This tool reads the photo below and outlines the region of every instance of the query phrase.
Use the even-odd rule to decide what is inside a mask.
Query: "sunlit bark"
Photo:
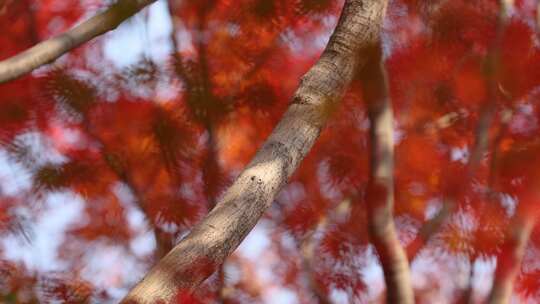
[[[232,185],[218,201],[216,206],[170,253],[151,269],[145,277],[124,299],[122,303],[154,303],[160,301],[171,302],[178,293],[191,292],[217,268],[236,248],[254,226],[314,144],[332,109],[343,95],[357,68],[363,66],[368,59],[364,51],[378,44],[382,18],[387,4],[387,1],[371,1],[349,0],[345,5],[337,27],[319,61],[304,75],[288,109],[272,133],[249,164]]]
[[[50,63],[71,50],[87,42],[96,37],[116,28],[124,21],[135,14],[148,5],[157,0],[120,0],[106,10],[96,15],[66,32],[62,34],[41,42],[29,49],[6,60],[0,62],[0,84],[20,77],[46,64]]]

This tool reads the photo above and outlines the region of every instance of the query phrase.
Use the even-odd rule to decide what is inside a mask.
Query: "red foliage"
[[[139,278],[161,252],[179,240],[210,208],[231,181],[255,153],[284,113],[303,73],[315,62],[336,20],[342,1],[317,0],[171,1],[174,36],[161,32],[159,39],[130,37],[126,44],[142,44],[143,51],[132,56],[131,63],[121,67],[124,58],[111,57],[109,43],[133,32],[127,31],[94,40],[52,64],[18,80],[0,86],[0,264],[0,302],[21,303],[59,301],[75,303],[115,300]],[[539,105],[540,63],[535,0],[517,0],[510,18],[498,34],[498,1],[434,1],[400,0],[390,2],[383,40],[395,126],[395,166],[394,175],[396,227],[405,246],[422,226],[436,215],[440,203],[451,200],[454,208],[438,232],[434,232],[418,259],[418,265],[429,265],[442,256],[456,263],[461,257],[490,259],[500,254],[514,215],[538,217],[540,166],[540,109]],[[247,303],[276,301],[273,293],[292,293],[299,303],[314,303],[314,298],[346,296],[351,303],[381,300],[377,287],[383,284],[373,269],[378,265],[367,235],[368,206],[387,197],[382,188],[368,182],[369,123],[358,83],[354,82],[325,129],[261,225],[262,238],[270,240],[255,261],[249,253],[260,248],[239,249],[223,268],[221,275],[214,276],[195,293],[178,290],[177,303]],[[48,37],[61,33],[112,1],[0,0],[0,59],[5,59]],[[426,275],[428,283],[415,283],[418,302],[459,295],[459,287],[446,282],[452,274],[442,264],[433,264],[433,274],[412,267],[414,275]],[[516,292],[537,300],[539,228],[535,228]],[[478,140],[478,122],[486,109],[493,109],[493,122],[487,129],[488,146],[472,173],[468,163]],[[60,231],[44,231],[51,208],[68,213],[72,205],[58,203],[57,194],[70,194],[78,211],[55,222],[66,222]],[[144,11],[120,27],[119,31],[147,27],[148,34],[169,20]],[[213,260],[194,261],[194,270],[206,275],[219,268]],[[41,234],[51,234],[43,261],[24,253],[40,250]],[[177,39],[176,49],[169,48],[171,36]],[[301,250],[310,244],[311,256]],[[95,248],[109,247],[105,255]],[[22,235],[30,245],[20,245]]]

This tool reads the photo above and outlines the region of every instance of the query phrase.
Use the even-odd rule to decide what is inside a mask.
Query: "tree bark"
[[[370,168],[368,186],[366,194],[366,201],[368,212],[368,229],[371,240],[377,251],[383,271],[386,285],[387,303],[414,303],[414,298],[407,256],[399,241],[393,219],[394,197],[394,160],[393,115],[392,106],[388,94],[388,86],[382,60],[382,50],[377,46],[371,61],[361,75],[364,99],[367,104],[369,120],[371,125],[370,130]]]
[[[345,4],[338,24],[318,62],[304,75],[289,108],[270,136],[233,184],[218,201],[216,206],[175,248],[150,270],[144,279],[135,286],[122,303],[141,303],[172,302],[178,294],[191,292],[217,268],[236,248],[254,226],[311,148],[327,120],[332,108],[343,95],[357,69],[363,66],[366,61],[366,51],[379,43],[381,23],[388,1],[383,0],[371,1],[347,0]]]
[[[118,27],[118,25],[148,5],[157,0],[120,0],[104,11],[94,16],[86,21],[62,34],[44,41],[23,52],[3,61],[0,62],[0,84],[20,77],[46,64],[50,63],[71,50],[89,41],[94,38]]]

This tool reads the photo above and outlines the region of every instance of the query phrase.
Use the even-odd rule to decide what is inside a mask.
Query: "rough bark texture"
[[[178,293],[191,292],[217,268],[236,248],[254,226],[303,159],[317,138],[329,115],[330,110],[343,95],[356,70],[366,62],[365,50],[378,44],[381,24],[387,2],[382,0],[373,1],[347,0],[337,27],[320,59],[303,77],[290,106],[280,122],[249,164],[232,185],[218,201],[216,206],[169,254],[165,256],[125,298],[122,303],[141,303],[172,302]]]
[[[0,84],[20,77],[44,65],[52,62],[64,54],[88,41],[109,31],[114,29],[125,20],[132,16],[146,6],[157,0],[120,0],[105,11],[98,14],[70,30],[60,35],[44,41],[21,53],[15,56],[0,62]]]
[[[502,251],[498,259],[496,268],[494,281],[487,303],[492,304],[503,304],[510,303],[514,281],[520,270],[521,264],[526,247],[535,222],[533,217],[525,215],[520,219],[516,219],[511,233],[506,241]]]
[[[364,98],[368,107],[368,113],[371,125],[370,130],[370,174],[366,196],[366,200],[368,211],[368,228],[371,240],[375,247],[383,269],[386,286],[387,303],[414,303],[413,289],[411,284],[408,260],[404,250],[399,241],[393,220],[394,194],[394,151],[392,106],[388,94],[388,87],[380,50],[378,47],[367,67],[362,73],[361,78],[363,86]]]

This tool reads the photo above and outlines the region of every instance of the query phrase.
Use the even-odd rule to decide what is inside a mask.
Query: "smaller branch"
[[[207,199],[208,203],[207,207],[209,211],[214,208],[216,204],[216,200],[218,195],[219,186],[219,182],[222,174],[219,162],[219,153],[218,149],[216,136],[216,132],[211,123],[206,126],[208,137],[206,144],[207,149],[206,154],[205,161],[202,169],[205,195]]]
[[[324,229],[328,225],[328,221],[326,217],[322,217],[317,224],[313,231],[308,234],[299,244],[300,249],[302,266],[305,272],[308,281],[308,285],[313,294],[317,300],[319,304],[331,304],[332,302],[324,291],[318,283],[316,279],[315,275],[314,263],[316,246],[315,237],[316,233]]]
[[[434,235],[438,232],[448,217],[452,214],[456,207],[456,198],[454,194],[444,199],[441,210],[421,227],[416,236],[406,247],[407,256],[409,261],[413,261],[419,252],[430,239]],[[478,126],[476,133],[475,145],[467,164],[467,174],[462,184],[467,185],[474,176],[474,173],[480,164],[482,156],[487,149],[489,144],[489,128],[492,124],[495,112],[493,107],[487,105],[483,110],[480,116]]]
[[[275,35],[268,47],[262,51],[258,59],[254,63],[242,76],[233,86],[230,92],[226,98],[231,101],[237,100],[242,90],[242,83],[247,80],[250,79],[263,69],[268,62],[269,58],[273,55],[275,50],[278,48],[281,36],[279,34],[275,34]]]
[[[497,265],[493,285],[489,295],[487,303],[494,304],[510,303],[514,282],[516,277],[519,272],[525,249],[536,221],[535,214],[526,210],[527,206],[520,206],[514,216],[510,227],[511,231],[507,236],[497,260]],[[501,11],[499,16],[497,38],[499,42],[502,38],[502,29],[506,24],[513,5],[513,0],[500,0]],[[493,69],[499,58],[499,52],[497,48],[489,63],[492,67],[488,72],[493,75]],[[496,83],[492,80],[490,89],[495,93],[496,87]],[[492,171],[495,164],[495,159],[492,164]],[[493,182],[493,177],[491,177],[489,182]],[[522,201],[520,205],[525,204]]]
[[[371,240],[377,252],[383,270],[386,286],[386,303],[414,303],[414,295],[410,275],[409,264],[404,250],[399,241],[393,219],[394,197],[394,165],[393,114],[392,107],[388,93],[388,86],[380,49],[378,47],[373,54],[371,62],[361,76],[365,101],[368,105],[368,114],[371,125],[370,130],[370,166],[368,187],[366,195],[366,200],[368,212],[368,228]]]
[[[301,255],[302,264],[307,276],[309,287],[318,301],[319,304],[332,304],[333,302],[327,293],[323,289],[317,281],[315,276],[316,274],[315,267],[316,235],[326,229],[334,220],[336,218],[340,217],[344,214],[350,212],[351,203],[351,199],[347,198],[340,203],[326,215],[320,217],[313,230],[304,237],[299,243],[299,247]]]
[[[455,207],[455,203],[446,199],[443,202],[441,210],[432,218],[426,222],[424,224],[419,230],[416,236],[406,247],[406,251],[408,259],[411,263],[414,260],[420,251],[431,238],[434,234],[438,232],[444,223],[446,219],[454,211]]]
[[[487,303],[492,304],[510,303],[515,279],[519,273],[525,250],[531,234],[536,222],[536,214],[523,205],[527,202],[521,202],[519,207],[511,221],[510,232],[507,236],[497,260],[497,267],[495,271],[493,286],[488,297]],[[502,40],[502,29],[506,24],[513,5],[513,0],[500,0],[501,11],[498,22],[498,40]],[[490,64],[494,66],[499,58],[498,49],[494,55]],[[495,81],[492,81],[491,91],[495,91]],[[490,178],[490,182],[493,182],[493,178]],[[492,170],[495,162],[492,163]],[[506,119],[510,119],[510,114]]]
[[[493,285],[487,301],[490,304],[502,304],[509,303],[511,298],[514,282],[520,270],[522,261],[530,235],[534,227],[535,221],[534,216],[523,214],[521,216],[517,215],[513,220],[513,224],[510,232],[504,245],[501,253],[498,258]]]
[[[498,133],[494,140],[491,157],[489,165],[488,188],[489,193],[488,194],[490,199],[493,199],[495,193],[494,189],[496,182],[496,173],[498,169],[498,163],[500,152],[501,154],[500,147],[501,143],[507,133],[509,126],[509,124],[513,116],[516,109],[507,109],[502,112],[501,121],[501,125],[498,131]]]
[[[44,65],[52,62],[64,54],[96,37],[101,35],[116,28],[124,21],[148,5],[157,0],[120,0],[106,10],[94,16],[86,21],[62,34],[44,41],[21,53],[10,58],[0,62],[0,84],[20,77]]]
[[[476,132],[475,143],[467,164],[467,175],[463,184],[467,184],[472,179],[482,160],[484,153],[488,150],[489,142],[489,130],[493,123],[496,112],[495,103],[499,96],[497,82],[495,76],[495,72],[499,59],[500,47],[503,31],[512,9],[513,0],[499,0],[500,8],[497,23],[497,31],[495,39],[489,49],[486,59],[486,75],[484,81],[488,91],[487,99],[481,111]],[[454,197],[445,198],[444,206],[436,216],[424,224],[415,238],[407,247],[407,255],[410,262],[414,259],[423,246],[441,227],[444,223],[446,218],[452,213],[455,208],[456,203]]]
[[[147,210],[148,204],[145,202],[143,193],[139,191],[128,172],[128,168],[125,168],[114,163],[114,161],[109,157],[110,153],[106,145],[97,134],[91,131],[91,127],[88,122],[86,115],[83,125],[83,129],[89,137],[100,145],[100,155],[111,172],[115,174],[119,181],[123,182],[135,199],[135,204],[140,211],[144,213],[149,222],[153,227],[153,232],[155,239],[156,247],[154,256],[156,260],[160,259],[173,248],[173,240],[171,236],[161,231],[155,224]]]
[[[32,44],[35,44],[39,42],[39,35],[37,31],[37,28],[35,14],[34,10],[32,8],[32,4],[30,0],[25,0],[25,4],[28,8],[27,13],[27,17],[29,25],[29,34],[30,40]]]
[[[536,22],[537,20],[537,30],[540,31],[540,2],[538,2],[537,9]]]

